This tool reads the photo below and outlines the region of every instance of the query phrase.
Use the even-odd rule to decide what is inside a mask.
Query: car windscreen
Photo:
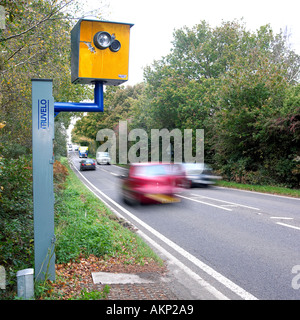
[[[83,160],[82,163],[94,163],[95,161],[91,159],[86,159],[88,160]]]
[[[200,163],[199,164],[195,163],[185,163],[184,166],[185,169],[188,174],[199,174],[203,173],[205,167],[204,164]]]
[[[149,166],[136,166],[136,167],[133,174],[135,176],[141,176],[150,177],[159,176],[163,176],[168,174],[167,166],[165,165],[153,165]]]
[[[107,152],[99,152],[98,155],[98,157],[109,157],[109,153]]]

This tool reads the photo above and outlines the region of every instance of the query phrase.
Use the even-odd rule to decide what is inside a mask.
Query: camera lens
[[[119,51],[121,47],[121,43],[117,40],[116,39],[111,43],[110,48],[110,49],[112,52],[116,52]]]
[[[111,42],[111,35],[107,32],[106,32],[101,31],[96,33],[93,40],[95,45],[98,49],[105,49],[110,46]]]

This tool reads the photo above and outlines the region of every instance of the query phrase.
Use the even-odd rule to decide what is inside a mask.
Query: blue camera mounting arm
[[[55,102],[54,105],[54,110],[55,116],[57,116],[59,112],[103,112],[104,103],[103,100],[103,82],[97,81],[95,82],[94,95],[94,102],[88,103],[84,103],[62,102]]]

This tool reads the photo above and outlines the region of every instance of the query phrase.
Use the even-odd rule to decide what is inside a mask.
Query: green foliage
[[[56,246],[56,255],[57,263],[65,263],[71,260],[75,260],[82,255],[87,257],[91,254],[98,256],[114,252],[113,241],[113,235],[111,227],[108,222],[109,220],[104,216],[99,217],[99,213],[96,208],[90,207],[93,201],[87,191],[81,191],[82,187],[75,182],[72,173],[67,180],[67,185],[66,189],[62,190],[60,194],[56,196],[55,216],[56,224],[56,235],[57,239]]]
[[[269,186],[265,185],[264,185],[242,184],[234,182],[230,182],[222,180],[219,180],[217,183],[218,185],[231,188],[246,190],[254,191],[259,192],[266,193],[296,197],[300,198],[300,190],[286,188],[286,187]]]
[[[16,281],[16,271],[33,266],[33,225],[32,178],[31,159],[22,155],[19,159],[12,159],[2,158],[0,161],[0,241],[0,265],[4,266],[6,271],[7,283],[6,290],[0,290],[0,299],[4,294],[4,297],[10,297],[15,289]]]
[[[53,94],[56,101],[72,101],[76,102],[92,98],[92,91],[89,86],[73,85],[70,80],[70,31],[74,23],[72,16],[75,12],[68,13],[67,9],[74,8],[77,1],[58,0],[58,1],[37,0],[33,1],[1,1],[8,13],[5,30],[0,34],[0,82],[0,122],[6,122],[6,127],[1,131],[0,141],[16,143],[27,150],[31,148],[31,78],[53,78]],[[71,113],[57,116],[56,121],[64,122],[66,129],[70,122]]]
[[[107,226],[104,226],[98,223],[94,226],[94,218],[84,218],[84,215],[81,220],[78,216],[74,220],[70,217],[64,221],[67,225],[62,233],[58,237],[56,248],[56,253],[57,263],[65,263],[71,260],[76,260],[82,253],[87,257],[91,254],[97,256],[101,256],[112,251],[112,245],[111,232]],[[81,212],[75,213],[80,216]]]
[[[107,285],[105,285],[103,289],[103,291],[98,291],[96,290],[92,291],[88,291],[85,289],[83,289],[78,297],[75,297],[75,301],[76,299],[81,300],[101,300],[106,298],[109,293],[110,289],[111,288]],[[73,297],[72,299],[74,299]]]
[[[65,188],[56,193],[55,215],[56,250],[56,255],[57,263],[65,263],[83,256],[87,257],[91,254],[98,256],[128,256],[128,263],[144,263],[146,258],[161,261],[144,242],[141,238],[122,226],[118,221],[117,217],[108,209],[87,189],[82,184],[73,171],[69,170],[69,174],[66,181]]]
[[[100,129],[108,128],[115,129],[118,125],[120,120],[128,120],[133,117],[132,110],[135,103],[143,91],[145,85],[141,84],[138,84],[132,87],[130,86],[125,87],[121,86],[117,87],[109,86],[106,89],[104,95],[104,113],[90,113],[78,120],[72,133],[73,141],[79,143],[87,138],[95,140],[97,133]]]
[[[107,87],[104,94],[104,113],[90,113],[77,121],[72,132],[72,141],[75,143],[88,146],[90,151],[94,154],[99,146],[99,142],[95,140],[98,131],[105,128],[109,128],[118,132],[119,120],[128,120],[129,126],[135,115],[135,111],[134,107],[144,90],[144,84],[140,83],[132,87],[130,86],[125,87],[123,86],[116,87],[110,86]]]
[[[170,54],[145,69],[146,88],[145,93],[140,99],[138,105],[142,111],[137,111],[138,121],[133,120],[136,126],[142,125],[147,128],[181,128],[205,128],[205,159],[209,162],[227,179],[242,182],[276,184],[299,188],[300,184],[299,167],[299,89],[297,84],[300,68],[300,57],[290,49],[283,34],[275,35],[269,25],[263,26],[253,33],[246,30],[245,26],[238,21],[226,22],[213,29],[204,21],[192,28],[185,27],[174,32],[173,47]]]
[[[300,73],[300,57],[290,47],[284,34],[275,34],[269,25],[263,26],[254,32],[249,32],[241,21],[235,20],[231,22],[225,22],[213,29],[204,21],[192,28],[185,27],[174,32],[173,47],[170,54],[157,61],[145,68],[145,82],[141,90],[132,96],[132,89],[114,88],[109,90],[105,98],[107,102],[105,108],[107,114],[97,115],[89,115],[77,122],[74,132],[77,137],[82,136],[94,139],[97,131],[103,128],[117,129],[118,120],[129,120],[128,129],[139,128],[145,129],[150,137],[150,129],[205,129],[205,161],[210,163],[226,179],[245,183],[262,184],[276,184],[289,187],[299,188],[300,184],[300,114],[299,110],[300,92],[298,81]]]
[[[77,1],[62,0],[54,1],[43,0],[25,1],[10,1],[2,0],[0,4],[6,9],[6,29],[0,31],[0,231],[0,265],[4,266],[6,271],[8,284],[5,292],[0,290],[1,296],[9,297],[16,288],[16,271],[33,265],[33,223],[32,200],[32,175],[31,160],[28,156],[31,152],[31,78],[52,78],[54,87],[54,98],[58,101],[73,101],[77,102],[92,97],[90,87],[72,85],[70,81],[70,31],[74,21],[71,16],[76,13],[67,9],[74,8]],[[65,153],[64,133],[61,129],[56,135],[55,148],[56,155]],[[71,115],[59,115],[55,120],[61,124],[55,126],[62,128],[63,124],[68,127]],[[63,149],[59,146],[63,143]]]
[[[300,56],[291,50],[284,33],[275,34],[269,25],[262,26],[254,32],[248,31],[242,21],[224,22],[215,28],[211,28],[207,22],[203,21],[191,28],[185,27],[174,32],[173,47],[170,54],[157,61],[145,68],[145,83],[131,88],[110,88],[105,95],[105,113],[100,115],[88,115],[77,122],[74,131],[77,137],[94,139],[99,129],[108,128],[118,131],[118,120],[128,120],[128,129],[139,128],[145,129],[150,137],[150,129],[205,129],[205,159],[226,179],[245,183],[278,185],[299,188],[300,184],[300,114],[299,110],[300,92],[298,82],[300,73]]]
[[[1,173],[0,171],[1,182],[0,215],[4,218],[17,218],[21,215],[26,215],[32,213],[32,176],[31,159],[28,157],[22,156],[17,159],[9,159],[5,158],[1,159]]]
[[[56,263],[65,263],[83,256],[87,257],[91,254],[98,256],[128,256],[128,263],[144,263],[145,259],[160,260],[139,237],[118,223],[118,219],[93,195],[82,184],[73,172],[57,161],[54,164],[55,200],[55,232],[57,240],[55,247]],[[0,291],[0,299],[12,299],[16,293],[16,271],[34,266],[32,194],[32,179],[31,160],[23,156],[10,162],[6,159],[1,159],[0,175],[1,179],[0,218],[0,265],[5,267],[7,284],[6,289]],[[48,282],[36,283],[36,292],[37,296],[44,294],[49,288]],[[97,299],[101,296],[95,292],[82,292],[80,299]],[[103,294],[107,293],[104,289]]]
[[[67,135],[66,130],[62,122],[56,121],[55,120],[54,132],[55,140],[54,138],[53,147],[53,151],[56,159],[60,159],[62,157],[66,157],[67,155],[67,147],[66,149],[67,141]]]

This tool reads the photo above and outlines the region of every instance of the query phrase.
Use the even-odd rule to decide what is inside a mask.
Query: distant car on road
[[[79,158],[87,158],[88,156],[88,147],[81,146],[78,148]]]
[[[121,189],[122,194],[122,198],[124,202],[132,205],[140,203],[166,203],[179,202],[179,198],[175,194],[182,192],[183,188],[187,186],[187,181],[183,167],[179,164],[157,163],[137,163],[135,164],[131,164],[126,177],[123,177]]]
[[[215,184],[218,179],[219,181],[222,177],[214,175],[213,172],[212,168],[208,165],[204,163],[183,163],[183,165],[185,169],[186,177],[190,183],[190,187],[197,186],[206,186]]]
[[[87,170],[96,170],[96,164],[95,160],[91,159],[84,159],[80,161],[80,171]]]
[[[105,164],[109,165],[111,163],[111,159],[109,153],[107,152],[97,152],[96,159],[97,163],[100,164]]]

